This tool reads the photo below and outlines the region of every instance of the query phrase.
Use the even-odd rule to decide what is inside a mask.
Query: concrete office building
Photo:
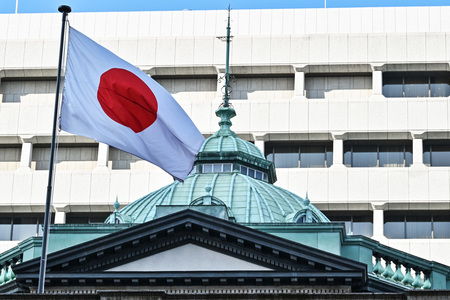
[[[237,79],[232,82],[231,102],[238,114],[233,120],[233,129],[241,138],[252,142],[275,164],[278,180],[275,184],[303,197],[307,194],[311,202],[331,220],[346,223],[346,232],[371,237],[387,245],[427,259],[450,265],[450,131],[448,98],[450,94],[450,7],[409,7],[405,8],[366,8],[275,10],[237,10],[232,12],[231,74]],[[0,48],[0,252],[16,245],[20,240],[39,233],[44,211],[61,14],[22,14],[0,16]],[[70,24],[153,77],[175,96],[206,138],[216,131],[218,119],[213,115],[222,99],[225,44],[216,37],[224,35],[226,11],[179,11],[163,12],[70,13]],[[156,167],[137,158],[89,139],[61,132],[60,136],[53,203],[56,223],[101,223],[111,214],[116,197],[123,206],[172,182],[172,178]]]

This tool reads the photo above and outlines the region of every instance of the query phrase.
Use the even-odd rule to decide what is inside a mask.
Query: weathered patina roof
[[[211,186],[210,196],[219,199],[233,212],[236,223],[276,223],[295,222],[295,215],[308,209],[312,212],[313,218],[316,222],[329,222],[325,215],[306,200],[286,190],[263,181],[235,172],[230,173],[191,174],[184,182],[174,182],[137,200],[120,210],[121,214],[132,216],[135,223],[143,223],[154,219],[157,206],[164,205],[189,205],[195,200],[205,195],[205,186]]]

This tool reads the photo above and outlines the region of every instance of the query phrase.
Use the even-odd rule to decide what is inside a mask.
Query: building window
[[[233,166],[231,163],[217,163],[215,164],[203,164],[203,173],[227,173],[232,172]]]
[[[450,96],[450,72],[385,72],[383,75],[383,95],[386,97],[446,97]]]
[[[344,144],[344,164],[348,167],[409,167],[412,163],[412,141],[387,141],[383,142],[365,141],[346,141]]]
[[[435,239],[450,238],[450,217],[449,212],[440,211],[438,212],[410,212],[407,214],[403,214],[398,212],[386,211],[384,215],[384,234],[387,238],[396,239]]]
[[[0,147],[0,169],[3,171],[14,171],[19,168],[20,165],[21,147],[20,145],[15,145],[12,147],[3,147],[5,146]]]
[[[271,142],[266,143],[265,150],[267,160],[274,162],[276,168],[320,168],[329,167],[333,164],[332,142],[314,143],[295,143],[291,142],[287,143],[279,142]]]
[[[55,158],[56,160],[56,170],[92,170],[97,166],[98,152],[98,144],[86,145],[66,145],[60,144],[57,149]],[[33,146],[31,168],[34,170],[48,170],[50,162],[50,152],[51,150],[50,145],[37,144]]]
[[[317,73],[315,74],[307,73],[305,77],[305,96],[310,99],[315,99],[352,98],[369,98],[372,94],[372,75],[367,73],[355,74],[351,76],[347,74],[338,73],[327,76],[323,74]]]
[[[293,74],[272,74],[271,76],[257,75],[251,76],[240,74],[234,74],[235,80],[230,80],[230,89],[232,92],[230,96],[232,100],[248,100],[271,99],[291,99],[294,95],[294,78]],[[217,79],[214,80],[216,86]]]
[[[370,211],[322,211],[330,220],[332,222],[340,222],[345,223],[345,229],[347,234],[359,235],[363,235],[369,237],[373,236],[373,213]]]
[[[267,174],[249,167],[241,166],[240,165],[240,170],[241,174],[246,175],[255,179],[267,181]]]
[[[423,161],[425,165],[435,167],[446,167],[450,166],[450,141],[436,140],[428,140],[424,141],[423,148]]]
[[[18,241],[26,239],[30,237],[42,236],[43,215],[38,213],[35,217],[33,214],[20,215],[16,214],[12,215],[0,214],[0,241]]]
[[[112,212],[103,212],[89,213],[83,212],[85,213],[67,213],[66,216],[66,224],[100,224],[105,222],[105,221],[111,213]]]

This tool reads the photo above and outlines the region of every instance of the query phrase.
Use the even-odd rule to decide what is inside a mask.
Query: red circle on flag
[[[157,117],[158,104],[155,96],[146,83],[133,73],[124,69],[114,68],[107,71],[101,75],[97,96],[99,102],[104,112],[113,120],[131,129],[136,133],[140,132],[147,128],[154,123]]]

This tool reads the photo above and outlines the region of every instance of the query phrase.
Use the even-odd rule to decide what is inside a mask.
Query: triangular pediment
[[[168,272],[173,271],[177,272],[184,271],[270,271],[272,269],[231,256],[221,253],[190,243],[174,248],[143,258],[105,270],[107,272]]]
[[[127,285],[141,286],[154,285],[158,286],[189,285],[246,285],[250,286],[263,284],[274,285],[327,285],[331,284],[359,286],[367,280],[366,265],[343,257],[313,248],[241,225],[192,210],[185,210],[81,244],[52,253],[48,256],[46,277],[51,284],[60,285],[83,284],[108,286]],[[40,260],[35,259],[15,266],[16,281],[37,286]]]

